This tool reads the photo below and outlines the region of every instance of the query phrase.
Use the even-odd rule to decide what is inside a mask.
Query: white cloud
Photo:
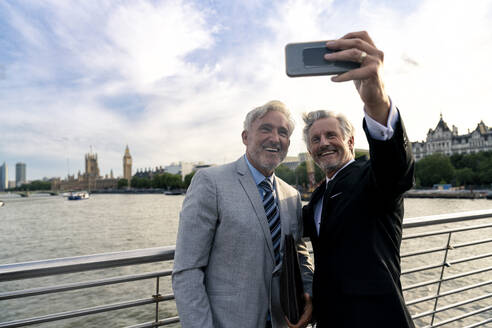
[[[185,56],[198,49],[209,47],[213,44],[213,26],[205,26],[204,13],[197,8],[181,1],[163,2],[155,5],[140,1],[114,7],[106,3],[96,3],[67,7],[61,2],[49,2],[39,9],[46,16],[32,21],[21,15],[22,11],[6,5],[10,20],[10,26],[23,36],[17,47],[21,52],[12,63],[8,64],[5,85],[11,89],[0,102],[3,115],[0,126],[4,130],[2,151],[14,157],[49,156],[63,160],[67,155],[67,148],[75,149],[70,156],[78,156],[82,160],[84,152],[92,145],[98,144],[100,150],[108,150],[106,145],[114,145],[124,139],[128,142],[140,137],[133,132],[135,126],[141,126],[146,141],[145,119],[145,108],[133,108],[138,113],[129,113],[130,119],[117,110],[106,108],[101,102],[101,98],[123,96],[129,92],[145,92],[142,97],[156,98],[160,96],[155,84],[166,77],[183,75],[191,78],[196,71],[192,64],[185,62]],[[117,162],[113,159],[109,165],[101,163],[101,167],[111,167]],[[167,94],[173,94],[173,86],[166,86]],[[63,75],[66,75],[66,86]]]
[[[405,112],[408,112],[407,129],[411,140],[424,139],[428,129],[436,125],[441,111],[447,123],[457,125],[461,133],[465,133],[468,128],[473,129],[480,120],[492,125],[492,113],[486,109],[490,106],[487,97],[490,71],[485,64],[492,49],[492,33],[490,16],[492,8],[492,3],[488,1],[474,2],[473,6],[463,1],[425,1],[416,12],[401,21],[401,27],[396,30],[399,35],[394,42],[386,40],[392,58],[388,70],[388,77],[394,91]],[[409,64],[402,58],[411,57],[419,66]]]
[[[20,10],[12,5],[0,5],[10,26],[18,33],[10,41],[13,49],[8,60],[0,58],[0,63],[5,69],[5,80],[0,80],[0,129],[2,133],[1,155],[14,161],[37,157],[54,158],[54,168],[40,167],[37,175],[65,175],[66,158],[70,157],[72,172],[83,168],[83,156],[92,144],[99,155],[101,171],[106,174],[112,168],[116,174],[121,174],[121,159],[125,145],[129,144],[135,167],[152,167],[180,160],[220,162],[234,160],[244,152],[240,137],[244,116],[247,111],[272,99],[280,99],[292,109],[297,125],[291,144],[290,155],[303,151],[301,112],[325,108],[344,112],[357,127],[356,148],[367,145],[361,128],[362,104],[351,83],[334,84],[327,77],[289,78],[285,75],[284,48],[286,43],[334,38],[355,30],[368,30],[376,43],[385,53],[385,79],[388,91],[401,110],[411,140],[423,139],[428,129],[436,124],[441,111],[449,125],[456,124],[463,133],[481,120],[492,125],[492,115],[488,108],[488,55],[492,51],[491,1],[477,1],[471,6],[465,2],[434,0],[422,1],[410,8],[388,2],[370,1],[341,3],[333,1],[299,1],[230,3],[226,2],[205,9],[203,4],[177,1],[86,2],[78,4],[50,1]]]
[[[138,85],[152,83],[170,76],[182,74],[182,71],[190,70],[190,65],[185,62],[184,56],[195,50],[212,46],[213,41],[210,27],[205,26],[205,20],[202,13],[189,4],[179,1],[153,5],[146,2],[138,2],[133,6],[119,8],[109,18],[105,32],[118,52],[114,58],[108,58],[104,65],[109,65],[120,71],[123,77],[136,81]],[[100,57],[102,55],[94,52],[92,57]]]

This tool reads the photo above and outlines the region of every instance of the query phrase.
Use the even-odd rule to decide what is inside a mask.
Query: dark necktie
[[[274,251],[275,259],[276,264],[279,264],[281,259],[280,252],[281,230],[281,222],[279,214],[279,210],[273,194],[273,190],[272,185],[269,179],[265,179],[259,184],[265,192],[263,199],[263,204],[272,237],[272,242]]]
[[[320,216],[320,224],[318,237],[321,231],[321,222],[325,225],[329,223],[331,218],[327,216],[329,212],[329,202],[332,195],[332,191],[334,186],[334,182],[333,179],[332,179],[327,182],[323,197],[322,208]]]

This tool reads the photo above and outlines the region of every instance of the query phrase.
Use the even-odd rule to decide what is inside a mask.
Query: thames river
[[[0,264],[13,263],[135,249],[175,245],[179,213],[184,196],[169,196],[158,194],[93,194],[90,199],[82,201],[68,201],[60,196],[36,196],[21,198],[0,194],[0,199],[6,203],[0,210]],[[0,322],[94,306],[150,297],[155,289],[155,280],[145,281],[62,293],[0,302]],[[144,265],[84,273],[4,283],[0,283],[0,292],[94,279],[113,276],[161,270],[171,267],[171,263]],[[81,318],[40,325],[36,327],[120,327],[154,320],[152,305]],[[405,199],[405,218],[492,208],[492,200],[424,199]],[[432,263],[438,263],[440,258],[434,255],[402,260],[403,270]],[[437,278],[438,270],[429,270],[429,272],[401,278],[404,286],[419,280]],[[492,228],[467,235],[456,235],[456,243],[472,239],[492,238]],[[455,258],[471,256],[476,253],[490,253],[490,244],[475,246],[469,251],[456,251]],[[418,248],[430,248],[443,245],[443,236],[430,239],[419,241]],[[462,267],[455,270],[470,271],[476,267],[492,266],[491,258],[466,263],[466,270]],[[173,303],[161,305],[161,318],[166,315],[175,316],[176,311]],[[408,301],[435,289],[431,288],[404,294]],[[427,311],[432,304],[428,302],[409,308],[412,313]],[[462,308],[469,311],[491,304],[492,300],[485,300]],[[172,293],[169,278],[164,278],[161,287],[161,294]],[[402,244],[402,253],[415,249],[417,243],[409,241]],[[472,278],[477,282],[491,279],[490,271]],[[446,291],[461,286],[458,280],[443,287]],[[461,327],[477,320],[476,318],[445,327]],[[481,295],[492,290],[490,284],[477,294],[472,291],[466,295]],[[490,222],[489,218],[465,223],[469,225]],[[437,230],[457,226],[451,224],[427,229]],[[439,305],[457,302],[456,298],[451,298]],[[447,269],[446,274],[453,274],[454,267]],[[420,229],[403,232],[408,234],[424,230]],[[415,321],[421,327],[428,321]],[[490,317],[490,312],[482,314],[482,318]],[[455,310],[452,316],[459,315],[461,310]],[[444,313],[438,318],[445,318]]]

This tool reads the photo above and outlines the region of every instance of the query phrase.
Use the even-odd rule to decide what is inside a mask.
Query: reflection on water
[[[0,209],[0,264],[145,248],[174,245],[177,231],[179,212],[184,196],[146,195],[92,195],[88,201],[69,201],[59,196],[20,198],[5,197],[0,193],[0,198],[7,204]],[[139,298],[147,298],[155,293],[155,280],[150,280],[98,288],[88,289],[0,302],[0,322],[111,303],[117,303]],[[0,291],[5,291],[96,279],[118,275],[125,275],[166,269],[171,267],[172,263],[163,263],[121,268],[4,283],[0,283]],[[111,327],[120,327],[153,320],[155,304],[103,314],[93,315],[85,318],[65,320],[58,323],[41,324],[36,327],[103,327],[111,323]],[[405,217],[412,217],[492,208],[492,201],[485,200],[429,199],[407,199]],[[418,241],[410,240],[403,243],[402,254],[418,248],[430,248],[446,245],[446,236],[437,236]],[[441,257],[435,254],[401,260],[405,269],[441,262]],[[470,271],[478,267],[492,266],[492,260],[484,259],[454,266],[446,269],[446,276],[462,271]],[[458,249],[450,253],[450,259],[469,257],[472,251],[476,254],[490,252],[490,243],[466,248]],[[402,277],[403,286],[419,281],[439,278],[440,270],[436,269]],[[472,239],[483,239],[492,237],[492,228],[470,234],[458,233],[452,239],[457,243]],[[160,304],[160,317],[177,315],[174,302]],[[428,290],[435,291],[435,287],[431,286],[405,293],[405,298],[412,299],[427,294]],[[458,288],[466,282],[470,284],[470,277],[443,284],[442,291]],[[409,308],[412,313],[431,309],[433,302],[426,302]],[[160,284],[161,294],[172,293],[168,276]],[[463,307],[466,312],[490,304],[486,300]],[[439,302],[439,306],[457,302],[459,296],[453,295]],[[492,274],[489,272],[473,277],[473,281],[489,280]],[[472,290],[466,293],[476,296],[492,290],[488,285],[479,292]],[[450,327],[461,327],[478,319],[472,319]],[[434,230],[457,226],[455,223],[431,229]],[[437,316],[438,321],[451,314],[446,312]],[[468,225],[475,225],[485,220],[464,223]],[[429,228],[412,229],[412,234]],[[421,327],[429,321],[415,321]],[[455,310],[454,316],[462,312]]]

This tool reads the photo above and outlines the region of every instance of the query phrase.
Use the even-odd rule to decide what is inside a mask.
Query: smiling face
[[[252,122],[250,130],[244,130],[242,133],[243,142],[246,146],[246,155],[251,164],[265,176],[270,176],[286,156],[290,145],[288,120],[283,113],[276,111],[270,111],[262,117]]]
[[[353,153],[354,140],[353,137],[345,139],[341,130],[339,122],[336,118],[331,117],[329,118],[323,118],[315,121],[309,130],[308,139],[308,151],[317,165],[324,171],[328,178],[330,178],[335,174],[337,170],[344,166],[347,162],[354,158]]]

